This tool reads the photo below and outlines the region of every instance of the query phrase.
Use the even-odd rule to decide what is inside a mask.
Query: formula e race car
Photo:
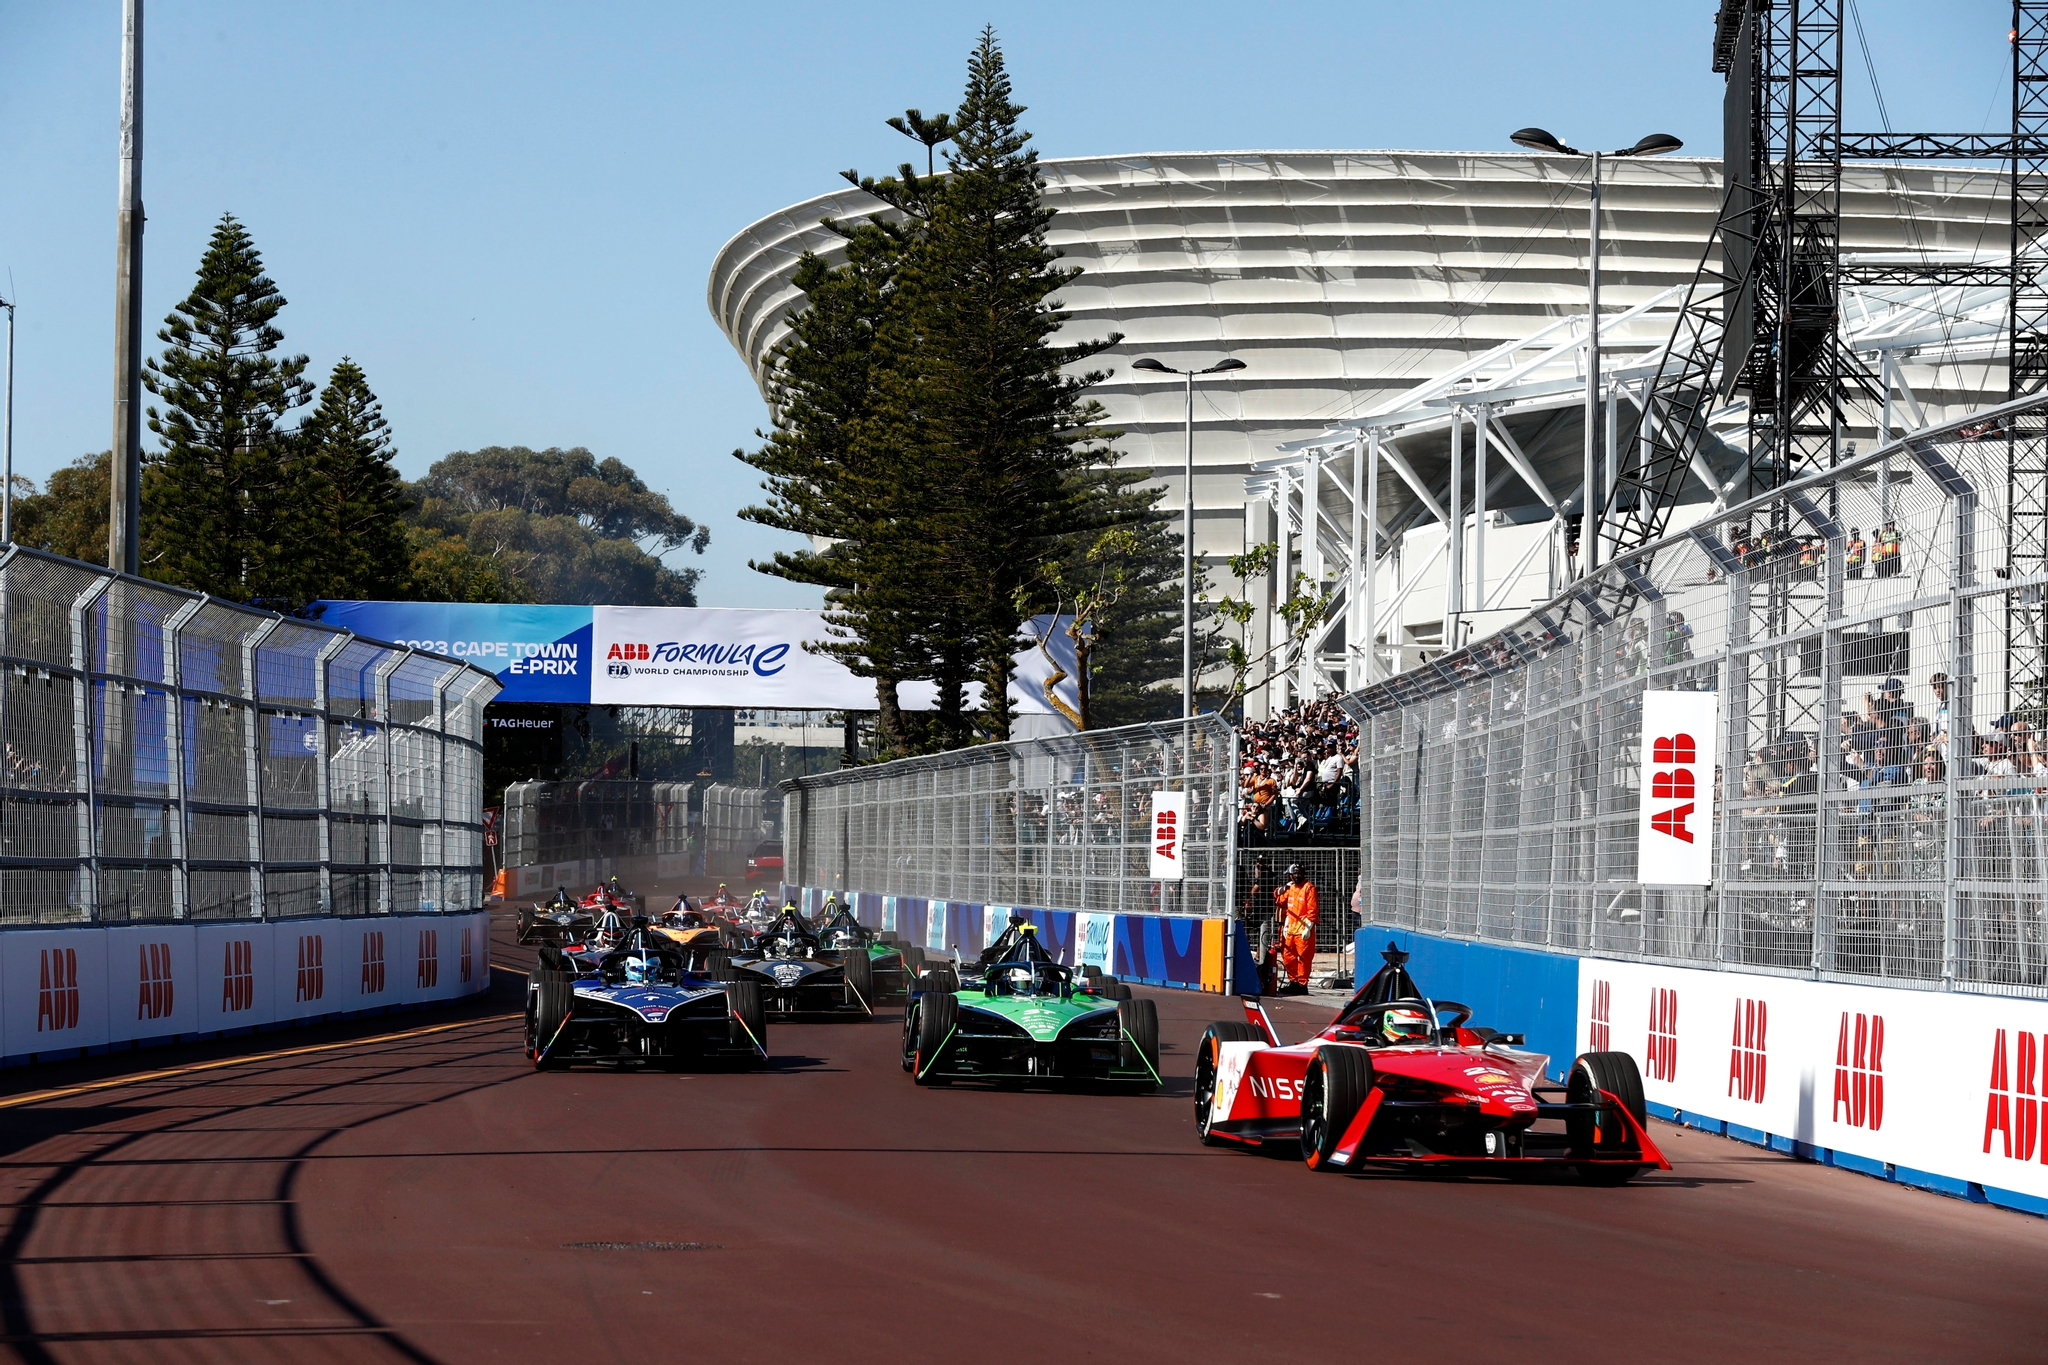
[[[901,1062],[918,1085],[946,1085],[960,1079],[986,1079],[1012,1085],[1034,1082],[1116,1082],[1156,1089],[1160,1084],[1157,1008],[1151,1000],[1132,999],[1126,986],[1120,999],[1093,989],[1093,981],[1052,960],[1036,937],[1035,924],[1014,925],[1002,957],[977,970],[978,985],[963,988],[945,972],[927,972],[906,1007]]]
[[[736,948],[711,963],[713,974],[759,985],[770,1011],[784,1014],[853,1011],[871,1017],[878,997],[871,959],[864,945],[841,950],[827,949],[818,934],[792,904],[760,931],[746,937],[743,947]]]
[[[910,986],[924,966],[924,954],[921,948],[895,940],[859,923],[851,911],[838,906],[835,898],[828,897],[824,911],[814,927],[824,951],[846,955],[857,951],[866,952],[877,999],[901,999],[907,997]]]
[[[709,971],[713,953],[729,947],[730,927],[722,921],[690,906],[686,897],[679,897],[675,907],[651,920],[650,928],[682,950],[692,970],[700,972]]]
[[[614,948],[591,961],[587,955],[580,961],[551,944],[541,945],[539,965],[530,975],[525,1010],[525,1052],[537,1069],[550,1070],[581,1063],[677,1068],[695,1062],[724,1061],[756,1066],[766,1063],[766,1020],[760,988],[749,981],[720,982],[689,972],[682,950],[645,927],[644,919]]]
[[[559,888],[553,898],[518,911],[516,941],[522,945],[538,943],[562,944],[582,941],[596,926],[596,915],[576,902],[564,888]]]
[[[1299,1044],[1282,1045],[1260,1000],[1246,998],[1246,1021],[1212,1023],[1201,1041],[1196,1063],[1195,1115],[1198,1138],[1207,1145],[1295,1142],[1311,1170],[1355,1170],[1374,1164],[1486,1173],[1569,1166],[1591,1184],[1622,1184],[1646,1169],[1670,1166],[1648,1133],[1640,1072],[1628,1053],[1587,1053],[1577,1058],[1564,1087],[1544,1082],[1547,1055],[1521,1049],[1522,1035],[1466,1027],[1471,1008],[1422,996],[1405,967],[1408,955],[1389,943],[1382,967],[1319,1034]]]

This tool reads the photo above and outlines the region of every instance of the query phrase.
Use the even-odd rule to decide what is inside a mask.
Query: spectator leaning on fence
[[[1275,891],[1274,896],[1281,927],[1281,960],[1288,977],[1288,985],[1282,988],[1282,993],[1306,994],[1315,954],[1319,907],[1317,888],[1305,875],[1299,864],[1290,864],[1287,870],[1288,881]]]

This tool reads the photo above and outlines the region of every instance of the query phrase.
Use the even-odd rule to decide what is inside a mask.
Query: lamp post
[[[1589,262],[1588,273],[1589,299],[1586,396],[1585,400],[1584,473],[1582,496],[1581,575],[1589,574],[1598,564],[1595,501],[1604,496],[1598,471],[1600,454],[1599,419],[1600,367],[1598,329],[1600,299],[1601,201],[1600,152],[1587,153],[1563,143],[1542,128],[1528,127],[1511,133],[1511,141],[1522,147],[1562,155],[1591,157]],[[1606,154],[1617,157],[1653,156],[1682,149],[1683,143],[1669,134],[1648,134],[1632,146]]]
[[[15,301],[0,298],[0,307],[6,308],[8,317],[4,413],[4,420],[0,420],[0,448],[4,448],[4,473],[0,475],[0,506],[0,543],[12,543],[11,527],[13,462],[12,453],[12,405],[14,386]]]
[[[1178,370],[1149,357],[1133,362],[1134,370],[1185,376],[1186,393],[1185,419],[1183,549],[1183,718],[1191,718],[1195,713],[1195,680],[1193,656],[1194,537],[1193,448],[1194,427],[1193,382],[1196,377],[1245,369],[1244,361],[1225,359],[1205,369]]]

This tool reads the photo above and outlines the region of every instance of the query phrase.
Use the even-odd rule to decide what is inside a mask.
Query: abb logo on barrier
[[[1670,804],[1651,813],[1651,828],[1685,843],[1695,842],[1687,823],[1695,808],[1697,745],[1691,733],[1681,733],[1655,738],[1652,749],[1654,769],[1651,780],[1651,801]]]
[[[1597,979],[1592,983],[1589,1016],[1589,1050],[1595,1052],[1611,1052],[1611,983]]]
[[[386,979],[383,931],[368,931],[362,935],[362,957],[360,993],[364,995],[378,994],[384,992]]]
[[[238,1012],[250,1009],[254,1003],[255,985],[253,969],[252,940],[229,940],[224,945],[223,983],[221,1009],[225,1012]]]
[[[416,985],[423,988],[434,987],[438,981],[438,931],[434,929],[421,929],[419,933],[416,973]]]
[[[473,974],[473,928],[464,928],[462,932],[460,955],[460,980],[465,983],[471,982]]]
[[[2001,1139],[2000,1155],[2025,1162],[2033,1158],[2040,1133],[2041,1101],[2037,1078],[2048,1088],[2048,1069],[2038,1065],[2048,1059],[2048,1041],[2023,1030],[2015,1033],[2009,1059],[2007,1030],[1999,1028],[1994,1041],[1983,1145],[1984,1154],[1991,1154],[1994,1133]],[[2041,1143],[2042,1164],[2048,1164],[2048,1143]]]
[[[608,649],[607,660],[615,660],[619,659],[645,661],[651,658],[651,647],[644,643],[614,643]]]
[[[137,1019],[160,1019],[172,1014],[174,1006],[174,989],[170,945],[166,943],[139,943]]]
[[[37,1032],[61,1031],[77,1027],[81,1018],[76,949],[41,949],[38,1001]]]
[[[1170,808],[1158,810],[1156,817],[1154,834],[1157,855],[1165,859],[1175,859],[1178,836],[1178,812]]]
[[[1676,989],[1657,987],[1651,992],[1648,1038],[1646,1048],[1650,1078],[1662,1082],[1672,1082],[1676,1075],[1678,1050],[1678,995]]]
[[[1882,1062],[1884,1044],[1885,1022],[1881,1015],[1844,1012],[1841,1017],[1833,1084],[1831,1115],[1832,1121],[1875,1132],[1881,1130],[1884,1102]]]
[[[1760,1103],[1764,1100],[1767,1080],[1767,1002],[1745,998],[1737,1000],[1735,1005],[1728,1080],[1728,1096],[1748,1102]]]
[[[297,949],[296,1002],[319,1001],[324,995],[324,967],[323,962],[324,940],[320,935],[299,935]]]

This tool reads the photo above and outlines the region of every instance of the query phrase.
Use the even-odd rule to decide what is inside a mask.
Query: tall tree
[[[165,405],[148,409],[148,424],[162,444],[152,461],[162,477],[153,480],[158,527],[153,577],[241,601],[294,609],[306,601],[310,588],[291,528],[296,517],[301,470],[296,431],[283,424],[290,413],[311,400],[313,386],[304,376],[308,358],[273,355],[283,338],[274,321],[287,301],[263,271],[262,259],[246,229],[230,214],[222,217],[202,258],[193,289],[157,334],[166,351],[144,366],[143,382]]]
[[[411,556],[404,517],[411,504],[393,462],[396,454],[381,407],[359,366],[346,356],[335,366],[315,411],[304,427],[302,488],[297,510],[304,533],[301,543],[319,597],[342,599],[395,599],[405,594]]]
[[[1107,372],[1071,370],[1121,340],[1120,335],[1062,345],[1054,340],[1067,318],[1055,295],[1081,272],[1061,265],[1046,236],[1054,211],[1042,200],[1043,183],[993,29],[986,28],[970,57],[967,83],[947,157],[950,174],[932,195],[930,217],[904,257],[881,340],[886,362],[878,384],[877,418],[861,435],[879,450],[897,452],[925,492],[918,530],[926,544],[927,588],[939,588],[946,611],[935,639],[942,718],[951,710],[956,677],[967,675],[982,684],[981,730],[991,738],[1006,737],[1010,716],[1008,689],[1023,620],[1022,595],[1074,535],[1109,525],[1076,473],[1110,458],[1114,433],[1102,429],[1103,408],[1085,395]]]

